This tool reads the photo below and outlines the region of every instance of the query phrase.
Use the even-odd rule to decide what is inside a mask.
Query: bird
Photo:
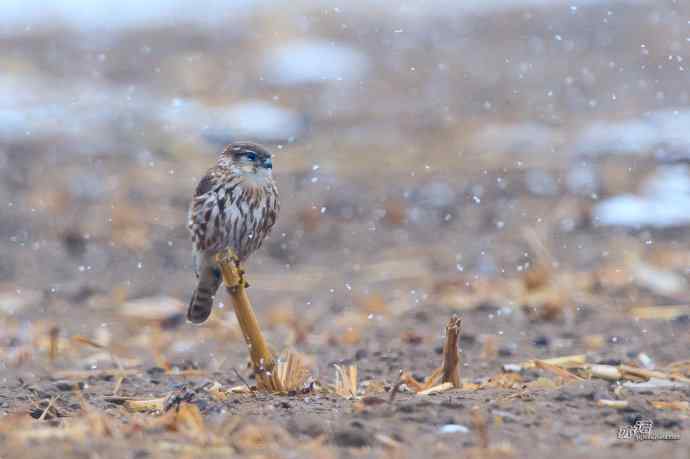
[[[238,267],[248,259],[250,255],[260,248],[276,222],[280,208],[279,194],[272,172],[272,156],[266,147],[252,142],[235,142],[226,146],[219,155],[215,165],[209,169],[197,185],[188,213],[188,228],[192,239],[195,271],[197,278],[197,286],[192,295],[187,312],[187,320],[195,325],[205,322],[211,314],[215,295],[222,282],[221,270],[215,255],[230,251],[234,254]]]

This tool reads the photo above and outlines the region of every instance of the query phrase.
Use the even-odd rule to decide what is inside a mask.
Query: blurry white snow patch
[[[690,158],[690,111],[667,110],[649,113],[639,118],[619,121],[600,121],[593,124],[583,130],[576,144],[576,152],[585,155],[619,154],[652,155],[665,160]]]
[[[541,169],[530,169],[526,174],[525,178],[526,186],[531,194],[545,196],[553,196],[557,194],[559,190],[559,187],[556,179],[546,171]]]
[[[687,282],[684,276],[673,271],[662,270],[655,266],[641,261],[636,261],[633,265],[632,271],[636,284],[650,290],[656,294],[664,296],[669,296],[680,295],[687,291]]]
[[[294,140],[302,131],[305,125],[303,117],[292,111],[261,100],[250,100],[238,103],[227,108],[208,107],[194,101],[175,99],[162,110],[161,118],[167,129],[186,132],[191,134],[201,132],[210,139],[222,143],[241,138],[249,138],[261,141],[287,141]]]
[[[616,3],[612,0],[461,0],[439,0],[398,2],[394,0],[357,0],[350,3],[358,6],[366,11],[371,11],[375,7],[381,8],[375,12],[386,11],[392,15],[400,15],[409,17],[424,16],[441,16],[471,14],[488,14],[526,8],[549,8],[568,7],[575,11],[580,7],[591,5],[610,4]],[[633,5],[643,3],[651,3],[651,0],[628,0],[628,4]]]
[[[617,122],[598,122],[585,129],[577,144],[577,152],[587,154],[614,153],[639,153],[648,152],[658,139],[656,129],[647,123],[637,120]]]
[[[292,140],[298,136],[304,127],[304,118],[292,111],[266,102],[257,100],[238,104],[230,108],[219,120],[222,124],[227,124],[233,136],[269,140]]]
[[[13,289],[7,289],[9,290],[0,291],[0,314],[5,314],[12,315],[27,307],[34,306],[38,304],[43,296],[41,292],[31,290]]]
[[[441,181],[434,181],[424,185],[418,190],[418,196],[419,204],[425,207],[438,208],[445,208],[453,205],[456,199],[456,194],[449,184]]]
[[[442,434],[463,433],[468,433],[470,430],[465,426],[457,424],[447,424],[442,426],[441,426],[438,431]]]
[[[690,179],[687,165],[662,166],[648,180],[645,184],[640,195],[626,194],[609,198],[596,205],[593,211],[594,221],[600,225],[637,228],[646,226],[658,228],[663,228],[683,226],[690,224]]]
[[[259,0],[235,0],[228,2],[213,0],[198,0],[191,2],[184,0],[100,0],[96,2],[88,2],[88,7],[84,0],[53,0],[48,2],[44,0],[2,0],[2,14],[0,14],[0,26],[21,28],[30,30],[31,26],[62,24],[81,30],[103,31],[155,25],[170,25],[182,23],[222,24],[226,21],[251,12],[259,4]]]
[[[590,195],[597,192],[599,188],[599,175],[597,169],[587,162],[576,164],[568,169],[565,179],[566,186],[569,192],[581,195]]]
[[[271,50],[265,58],[265,66],[269,80],[276,84],[293,85],[337,81],[356,81],[361,79],[367,71],[369,65],[367,57],[359,51],[344,44],[319,40],[311,40],[309,41],[295,41]]]
[[[179,98],[174,98],[170,103],[162,106],[159,113],[160,123],[164,130],[189,135],[194,129],[194,121],[205,128],[208,121],[206,112],[201,105],[197,102]]]
[[[100,87],[90,83],[78,82],[57,86],[51,81],[41,78],[0,76],[0,139],[10,141],[23,141],[51,136],[67,139],[78,139],[72,152],[86,152],[93,154],[109,150],[107,143],[113,138],[104,138],[103,132],[109,133],[118,129],[122,131],[139,132],[139,121],[145,117],[152,102],[150,96],[139,91],[135,87],[123,88]]]
[[[546,125],[534,122],[527,122],[514,124],[497,124],[489,125],[473,136],[471,143],[474,150],[484,152],[504,154],[509,153],[533,153],[550,151],[563,143],[563,137],[561,132]]]
[[[236,0],[229,1],[215,0],[102,0],[91,2],[80,0],[1,0],[2,10],[0,17],[0,32],[5,28],[17,31],[29,31],[33,26],[64,24],[75,29],[100,33],[105,31],[161,25],[198,24],[221,26],[239,18],[247,17],[258,10],[285,10],[297,16],[318,8],[324,11],[335,8],[342,8],[344,2],[340,0]],[[458,16],[473,14],[484,14],[526,7],[555,7],[568,6],[572,8],[593,4],[614,3],[610,0],[440,0],[401,2],[396,0],[354,0],[346,2],[348,11],[397,17],[421,18],[452,14]],[[651,0],[628,0],[628,3],[651,3]]]

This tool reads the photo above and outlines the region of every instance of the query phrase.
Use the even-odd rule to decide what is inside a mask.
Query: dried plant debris
[[[534,362],[536,367],[545,370],[554,374],[560,377],[565,380],[576,381],[582,380],[583,379],[574,374],[557,365],[553,364],[540,360],[535,360]]]
[[[264,388],[271,391],[286,394],[308,390],[311,380],[311,375],[305,358],[299,354],[291,351],[285,351],[276,361],[272,371],[267,371],[262,374],[257,374],[257,381],[260,388]]]
[[[685,361],[669,365],[666,371],[653,370],[622,364],[615,366],[611,365],[586,363],[586,355],[572,355],[542,360],[533,360],[520,364],[510,364],[504,365],[504,371],[513,372],[521,372],[528,369],[537,368],[552,374],[558,378],[554,387],[565,383],[580,382],[592,379],[601,379],[614,382],[621,383],[623,388],[633,392],[650,392],[677,389],[690,390],[690,379],[679,370],[687,369],[687,362]],[[611,402],[603,401],[599,406],[623,407],[628,406],[617,401]]]
[[[342,397],[353,399],[357,397],[358,391],[357,366],[352,365],[345,367],[336,364],[334,367],[336,371],[334,390],[336,394]]]
[[[450,389],[462,387],[460,380],[460,360],[458,342],[462,323],[462,319],[458,316],[453,315],[449,320],[446,326],[445,340],[443,348],[443,361],[441,367],[438,368],[422,383],[417,382],[408,371],[401,374],[401,379],[408,387],[419,395],[427,395],[446,391]]]
[[[690,114],[683,77],[690,54],[686,41],[689,2],[551,2],[545,1],[419,2],[401,9],[356,1],[328,9],[316,2],[202,2],[198,5],[158,18],[124,6],[113,27],[93,27],[98,8],[50,17],[56,8],[19,7],[38,22],[3,13],[0,99],[0,457],[206,458],[513,457],[669,458],[690,449],[690,355],[687,336],[690,329],[690,154]],[[209,321],[200,327],[186,323],[185,312],[195,279],[186,223],[192,189],[227,141],[244,136],[270,145],[284,205],[272,235],[244,267],[230,264]],[[650,420],[656,430],[680,435],[680,441],[624,441],[616,432]],[[231,8],[209,24],[207,3],[244,4],[239,15]],[[453,311],[463,316],[458,320],[441,333]]]
[[[131,412],[149,412],[160,413],[168,411],[172,407],[178,406],[184,401],[189,401],[194,397],[194,393],[183,390],[173,392],[161,397],[146,399],[138,399],[133,397],[111,396],[104,397],[104,400],[110,403],[122,405]]]
[[[303,357],[296,353],[286,350],[280,358],[275,359],[262,333],[248,296],[246,292],[247,282],[232,250],[217,257],[221,267],[224,284],[233,304],[236,315],[246,341],[254,370],[258,389],[272,392],[285,393],[300,391],[307,387],[310,373]]]
[[[259,375],[258,385],[269,390],[274,389],[271,385],[273,379],[266,376],[271,374],[275,364],[273,355],[261,331],[255,314],[246,291],[247,284],[244,275],[244,271],[240,270],[238,259],[231,249],[226,253],[220,254],[216,257],[221,269],[224,284],[235,310],[236,316],[248,347],[249,352],[254,370]]]

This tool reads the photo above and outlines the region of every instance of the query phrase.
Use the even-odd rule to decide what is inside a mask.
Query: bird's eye
[[[256,153],[252,152],[248,152],[247,154],[246,152],[246,157],[251,161],[256,161],[257,157]]]

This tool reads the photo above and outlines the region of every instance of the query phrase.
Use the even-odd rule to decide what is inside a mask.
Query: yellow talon
[[[245,288],[249,287],[249,283],[245,280],[245,270],[241,268],[240,259],[231,248],[216,255],[216,260],[220,266],[222,272],[225,285],[231,292],[236,293],[242,285]]]
[[[216,254],[216,260],[220,266],[224,282],[227,289],[236,294],[240,286],[244,285],[244,281],[242,273],[239,267],[239,259],[232,249],[228,249],[227,251]]]

